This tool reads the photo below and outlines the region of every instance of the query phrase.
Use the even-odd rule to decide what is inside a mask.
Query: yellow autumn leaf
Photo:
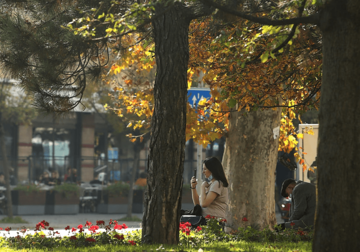
[[[303,134],[299,133],[298,135],[297,133],[297,138],[299,139],[303,139]]]

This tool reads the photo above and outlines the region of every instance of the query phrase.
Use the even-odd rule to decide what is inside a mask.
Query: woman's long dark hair
[[[225,175],[223,167],[220,161],[215,157],[210,157],[206,159],[205,159],[203,163],[204,163],[206,167],[212,174],[213,178],[214,178],[217,180],[222,182],[224,187],[228,187],[228,182]]]

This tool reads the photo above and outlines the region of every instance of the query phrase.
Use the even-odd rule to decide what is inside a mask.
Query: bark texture
[[[260,110],[243,115],[243,112],[232,112],[230,116],[229,125],[229,134],[226,143],[223,160],[223,165],[229,184],[229,200],[227,216],[228,225],[233,229],[236,230],[240,227],[251,225],[252,227],[262,229],[268,226],[272,227],[276,224],[275,211],[275,173],[277,160],[278,146],[278,138],[274,140],[273,129],[280,125],[281,109],[271,110]],[[245,216],[248,221],[242,221]]]
[[[186,14],[186,7],[180,3],[176,3],[164,12],[165,9],[158,5],[156,11],[157,18],[153,22],[157,71],[154,89],[155,106],[152,121],[152,133],[150,141],[148,163],[148,179],[145,197],[145,206],[143,220],[142,240],[146,243],[178,244],[182,185],[183,181],[182,177],[183,171],[185,138],[186,116],[187,82],[187,71],[189,54],[188,43],[188,30],[190,19]]]
[[[319,139],[317,163],[318,167],[318,199],[315,226],[315,239],[313,243],[313,251],[360,251],[360,191],[357,187],[360,180],[360,136],[358,131],[360,127],[360,43],[360,0],[348,0],[344,1],[332,0],[327,2],[326,11],[322,12],[321,27],[323,34],[323,77],[319,119]]]

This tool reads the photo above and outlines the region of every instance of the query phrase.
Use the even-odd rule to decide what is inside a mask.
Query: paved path
[[[23,224],[14,224],[0,223],[0,227],[4,229],[7,227],[11,227],[13,231],[14,230],[19,229],[25,227],[28,229],[34,229],[37,223],[43,220],[47,221],[50,227],[52,227],[55,229],[63,229],[67,226],[76,227],[80,224],[85,225],[86,221],[90,221],[95,225],[97,220],[102,220],[106,222],[104,223],[109,223],[110,219],[114,220],[118,220],[125,217],[125,214],[108,214],[86,213],[83,213],[75,215],[36,215],[20,216],[29,223]],[[130,228],[141,228],[141,222],[119,221],[119,225],[124,223]],[[142,219],[142,214],[134,214],[132,215]],[[0,219],[1,219],[7,216],[1,215],[0,214]]]

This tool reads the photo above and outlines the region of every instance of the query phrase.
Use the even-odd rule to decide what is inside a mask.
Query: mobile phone
[[[197,169],[195,168],[193,172],[193,176],[196,178]]]

